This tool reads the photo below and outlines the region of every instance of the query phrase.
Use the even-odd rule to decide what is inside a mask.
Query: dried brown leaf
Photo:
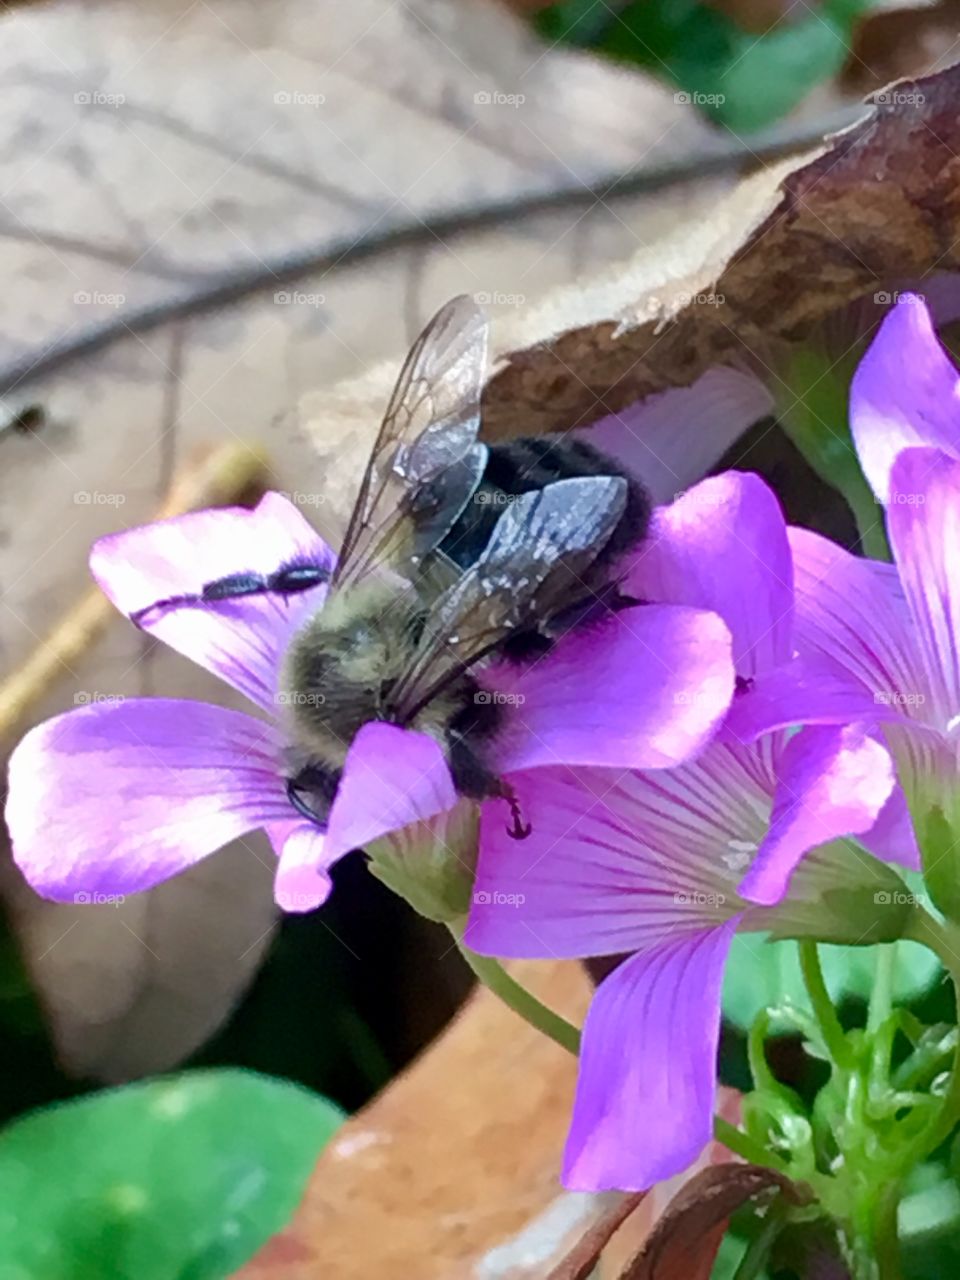
[[[730,1217],[741,1206],[776,1189],[793,1203],[807,1203],[810,1194],[773,1169],[736,1163],[706,1168],[688,1181],[667,1207],[641,1251],[623,1271],[619,1280],[709,1280],[716,1256]]]
[[[491,436],[510,435],[522,424],[544,430],[588,422],[666,388],[688,385],[717,364],[766,368],[785,345],[804,339],[834,310],[899,281],[926,282],[933,273],[960,268],[960,68],[955,67],[903,85],[866,110],[862,121],[832,139],[800,166],[786,161],[749,179],[720,206],[698,236],[683,228],[654,254],[645,251],[585,289],[566,288],[516,320],[502,338],[504,365],[487,387],[485,424]],[[703,297],[722,297],[722,305],[703,305]]]

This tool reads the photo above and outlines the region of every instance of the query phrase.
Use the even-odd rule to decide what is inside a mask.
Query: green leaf
[[[763,1009],[775,1007],[789,1001],[803,1010],[809,1007],[801,973],[796,942],[768,942],[763,935],[742,933],[735,936],[726,970],[723,993],[723,1013],[728,1020],[745,1031]],[[822,945],[818,948],[827,988],[835,1002],[847,997],[868,999],[873,987],[875,949],[871,947],[849,947]],[[901,941],[897,943],[897,961],[894,978],[894,1001],[904,1004],[929,989],[942,973],[938,960],[929,949],[917,943]]]
[[[265,1240],[289,1220],[317,1155],[343,1120],[342,1112],[329,1102],[285,1081],[229,1068],[194,1072],[102,1092],[27,1115],[0,1134],[0,1278],[68,1280],[217,1280],[233,1273]]]
[[[564,0],[537,14],[537,24],[544,37],[594,48],[620,60],[644,66],[685,93],[693,103],[737,132],[758,128],[789,112],[818,84],[835,77],[848,58],[853,26],[876,0],[828,0],[816,5],[805,5],[780,19],[764,33],[745,30],[716,8],[700,0],[636,0],[620,5],[601,4],[593,0]]]

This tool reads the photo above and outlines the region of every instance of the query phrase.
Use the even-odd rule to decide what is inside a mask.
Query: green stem
[[[878,1280],[902,1280],[898,1226],[898,1208],[901,1190],[898,1180],[885,1184],[880,1193],[874,1220],[874,1252],[878,1269]]]
[[[955,925],[938,921],[922,908],[917,908],[911,916],[902,936],[922,943],[934,951],[950,974],[954,987],[958,1023],[960,1023],[960,933]],[[954,1054],[949,1085],[938,1113],[910,1146],[905,1156],[917,1164],[940,1145],[953,1131],[960,1119],[960,1041]]]
[[[776,1169],[782,1172],[787,1170],[787,1163],[759,1142],[721,1117],[715,1115],[713,1123],[714,1139],[749,1163]]]
[[[536,1029],[549,1037],[562,1047],[575,1055],[580,1052],[580,1031],[571,1023],[544,1004],[509,974],[497,959],[476,954],[463,943],[463,922],[451,922],[449,928],[463,957],[480,982],[495,994],[510,1008]]]
[[[867,1032],[871,1034],[877,1031],[889,1017],[892,1011],[892,996],[897,957],[897,943],[877,946],[877,950],[873,989],[870,996],[867,1021]]]
[[[754,1280],[761,1274],[777,1236],[784,1227],[787,1215],[787,1207],[782,1197],[778,1197],[769,1207],[765,1218],[758,1233],[750,1243],[740,1262],[732,1280]]]
[[[826,1048],[835,1064],[845,1070],[850,1071],[855,1070],[856,1062],[852,1047],[848,1041],[838,1018],[822,974],[816,943],[810,940],[803,940],[798,943],[801,971],[815,1017]]]

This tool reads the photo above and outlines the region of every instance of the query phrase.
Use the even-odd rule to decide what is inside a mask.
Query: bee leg
[[[501,794],[508,802],[511,812],[511,823],[507,828],[507,832],[514,840],[523,840],[529,837],[532,832],[532,825],[524,821],[521,807],[513,791],[504,784],[501,784]]]

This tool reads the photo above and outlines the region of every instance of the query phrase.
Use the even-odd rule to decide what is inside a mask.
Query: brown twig
[[[105,596],[95,588],[89,590],[78,603],[69,609],[32,654],[0,687],[0,740],[9,739],[26,723],[33,707],[72,663],[82,656],[107,625],[114,609]],[[217,505],[241,498],[267,478],[267,461],[264,454],[253,446],[230,444],[206,450],[183,468],[174,479],[154,518],[164,519],[204,506]]]

